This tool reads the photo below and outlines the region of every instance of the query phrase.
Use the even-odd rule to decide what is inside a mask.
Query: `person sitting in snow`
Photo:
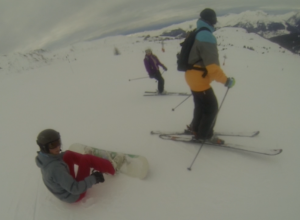
[[[110,161],[96,156],[85,154],[85,155],[70,151],[61,152],[61,145],[62,147],[60,133],[52,129],[47,129],[40,132],[36,141],[40,149],[35,159],[37,165],[41,170],[43,181],[50,192],[59,199],[65,202],[70,203],[78,202],[85,196],[87,189],[92,187],[93,185],[104,181],[103,173],[107,173],[113,175],[115,174],[115,169]],[[76,176],[75,174],[74,165],[78,165],[78,171]],[[96,172],[89,173],[92,167]],[[115,166],[115,167],[119,166],[117,160]]]
[[[157,80],[158,82],[158,93],[161,94],[165,93],[164,90],[164,78],[163,78],[159,69],[159,65],[160,66],[165,70],[163,71],[167,71],[167,69],[164,64],[162,64],[159,60],[156,55],[153,54],[151,49],[146,49],[145,52],[144,64],[146,69],[148,73],[150,78],[153,78]]]
[[[215,95],[210,83],[214,80],[225,85],[225,86],[229,88],[233,87],[236,79],[227,77],[224,73],[219,64],[219,59],[216,39],[211,32],[215,31],[214,26],[217,22],[216,14],[214,10],[207,8],[201,11],[199,20],[197,22],[197,30],[204,27],[208,28],[211,31],[204,30],[197,33],[195,40],[190,52],[188,62],[189,64],[193,65],[193,68],[185,72],[185,79],[191,90],[194,100],[194,106],[193,119],[189,127],[190,131],[195,134],[195,139],[200,140],[205,140],[220,144],[225,142],[216,136],[215,137],[213,130],[215,124],[218,111],[218,103]],[[203,70],[204,67],[206,70],[206,76]]]

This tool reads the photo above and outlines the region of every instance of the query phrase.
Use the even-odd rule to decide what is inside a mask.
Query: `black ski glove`
[[[98,184],[100,181],[101,183],[105,181],[104,177],[102,173],[95,171],[97,172],[94,172],[90,175],[95,176],[96,180],[96,184]]]

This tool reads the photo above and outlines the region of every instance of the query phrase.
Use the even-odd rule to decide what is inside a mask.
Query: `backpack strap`
[[[200,70],[200,71],[204,71],[204,73],[202,75],[203,78],[205,78],[207,74],[208,71],[207,70],[204,66],[203,68],[201,67],[194,67],[194,65],[198,62],[202,60],[202,59],[199,60],[195,62],[195,63],[191,65],[191,69]],[[196,31],[195,38],[199,32],[205,30],[210,32],[211,34],[211,30],[210,29],[206,27],[204,27],[200,28],[200,29]]]
[[[210,29],[206,27],[204,27],[200,28],[200,29],[196,31],[196,34],[201,31],[206,30],[210,32],[212,31]]]

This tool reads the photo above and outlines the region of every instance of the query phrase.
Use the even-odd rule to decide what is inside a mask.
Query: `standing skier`
[[[200,17],[197,23],[197,30],[204,27],[208,28],[211,31],[204,30],[197,33],[196,38],[189,55],[188,63],[194,67],[186,71],[185,76],[186,81],[192,92],[194,100],[194,108],[193,119],[189,127],[190,131],[194,133],[196,139],[210,141],[214,143],[224,143],[224,141],[213,135],[213,129],[215,124],[218,111],[218,103],[213,90],[209,84],[214,80],[223,84],[227,87],[230,88],[234,86],[235,82],[235,78],[228,78],[220,67],[216,39],[211,32],[215,31],[214,26],[217,22],[216,14],[214,10],[207,8],[200,13]],[[202,71],[204,67],[207,71]]]
[[[41,170],[44,183],[50,192],[59,199],[68,203],[73,203],[79,201],[85,196],[87,189],[100,182],[104,182],[104,178],[102,173],[107,173],[113,175],[115,174],[115,170],[111,162],[105,159],[86,154],[84,155],[70,151],[61,152],[61,143],[60,134],[56,131],[52,129],[46,129],[39,133],[37,139],[37,143],[41,149],[35,159],[37,165]],[[115,167],[123,161],[119,158],[114,161]],[[75,175],[74,164],[78,165],[78,170],[77,175]],[[97,171],[90,174],[90,169],[92,168]]]
[[[144,60],[144,64],[146,69],[148,73],[150,78],[155,78],[158,82],[158,92],[159,94],[163,94],[165,93],[164,88],[164,79],[161,74],[159,68],[160,65],[164,70],[165,71],[167,71],[167,69],[164,64],[162,64],[159,60],[156,55],[152,54],[152,50],[150,49],[146,49],[145,52],[146,54]]]

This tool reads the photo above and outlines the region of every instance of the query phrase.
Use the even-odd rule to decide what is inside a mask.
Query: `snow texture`
[[[206,146],[201,151],[191,171],[187,170],[198,150],[199,146],[163,140],[154,135],[150,135],[150,130],[182,131],[192,118],[193,102],[191,97],[174,111],[171,110],[186,97],[174,96],[143,97],[144,91],[156,89],[157,85],[154,80],[148,78],[132,81],[128,79],[147,76],[143,63],[144,49],[150,47],[162,62],[169,68],[164,74],[166,91],[190,92],[184,78],[184,73],[176,71],[176,54],[179,50],[179,40],[164,41],[165,53],[161,52],[161,42],[149,42],[138,36],[119,36],[106,38],[96,41],[80,43],[59,51],[41,52],[50,62],[38,61],[28,62],[27,58],[15,54],[10,56],[11,68],[5,68],[7,57],[0,57],[0,144],[1,148],[0,161],[1,184],[0,191],[0,205],[1,218],[7,220],[75,220],[114,219],[143,220],[190,219],[231,220],[236,219],[251,220],[255,219],[272,220],[298,220],[300,215],[300,189],[299,161],[300,149],[298,142],[300,117],[299,89],[300,75],[300,57],[255,34],[250,34],[239,28],[222,28],[215,32],[219,45],[220,64],[227,75],[236,79],[236,85],[229,91],[219,115],[215,129],[219,131],[247,131],[260,130],[260,136],[252,138],[223,137],[227,142],[265,148],[282,148],[284,153],[271,157]],[[47,128],[56,129],[62,135],[63,150],[67,150],[70,145],[76,142],[105,149],[146,156],[150,165],[150,172],[146,180],[140,180],[120,174],[113,176],[106,176],[106,181],[89,189],[85,200],[75,204],[66,204],[56,199],[43,184],[40,171],[33,160],[39,147],[35,143],[38,132]],[[214,82],[212,85],[220,104],[226,90],[224,86]],[[114,56],[114,47],[119,49],[121,55]]]

